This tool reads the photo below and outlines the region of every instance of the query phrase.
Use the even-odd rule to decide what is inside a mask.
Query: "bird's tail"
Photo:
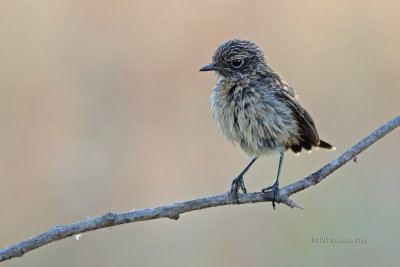
[[[320,140],[320,142],[318,146],[319,147],[331,150],[336,150],[336,147],[335,147],[328,143],[322,140]]]
[[[336,148],[330,144],[322,140],[319,140],[319,144],[317,145],[310,143],[312,142],[302,140],[297,144],[292,145],[289,147],[287,147],[287,149],[289,148],[296,154],[300,154],[303,148],[304,149],[309,152],[311,152],[312,148],[318,148],[320,147],[326,149],[332,150],[336,150]]]

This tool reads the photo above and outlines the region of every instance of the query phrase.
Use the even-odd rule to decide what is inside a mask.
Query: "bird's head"
[[[258,45],[250,41],[237,39],[232,39],[219,46],[212,57],[213,61],[212,63],[200,69],[200,71],[214,71],[219,78],[233,81],[247,78],[256,75],[263,75],[270,71],[272,71],[267,62],[264,54]]]

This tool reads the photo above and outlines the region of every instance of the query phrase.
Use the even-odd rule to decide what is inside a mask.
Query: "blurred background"
[[[4,248],[46,231],[55,226],[69,224],[106,213],[153,207],[227,192],[232,180],[248,162],[246,156],[225,140],[218,131],[210,110],[209,98],[217,79],[211,73],[199,73],[197,69],[209,63],[217,46],[231,38],[249,39],[259,44],[266,54],[271,65],[296,89],[302,103],[313,116],[321,137],[338,147],[334,152],[321,150],[299,156],[290,153],[286,156],[281,177],[281,186],[299,180],[335,158],[378,127],[399,114],[400,84],[400,60],[399,3],[395,1],[315,1],[85,1],[67,0],[18,1],[6,0],[0,2],[0,247]],[[124,225],[83,234],[80,239],[68,238],[30,252],[23,257],[6,261],[2,266],[259,266],[267,265],[388,266],[398,263],[400,176],[398,171],[400,130],[396,130],[358,156],[357,163],[349,162],[318,185],[291,197],[306,209],[300,211],[280,204],[275,212],[269,203],[214,208],[185,214],[177,221],[163,219]],[[274,182],[279,159],[270,157],[257,161],[245,178],[248,191],[258,191]],[[318,243],[311,241],[317,237],[350,238],[367,238],[367,243]]]

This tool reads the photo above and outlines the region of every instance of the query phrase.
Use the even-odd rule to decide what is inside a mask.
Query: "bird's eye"
[[[244,62],[242,59],[236,59],[231,62],[231,66],[235,68],[238,68],[242,66]]]

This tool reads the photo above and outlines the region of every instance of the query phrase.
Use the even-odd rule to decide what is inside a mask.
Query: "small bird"
[[[244,183],[243,176],[259,157],[272,154],[279,155],[279,166],[275,183],[271,186],[262,189],[262,193],[272,189],[274,199],[272,203],[274,210],[276,206],[275,202],[279,202],[279,178],[285,151],[290,149],[297,154],[303,149],[310,150],[314,147],[319,147],[329,149],[335,149],[332,145],[320,139],[312,118],[302,105],[297,101],[294,88],[285,82],[280,75],[273,70],[266,60],[265,55],[258,45],[250,41],[238,39],[232,39],[219,46],[212,57],[212,63],[200,69],[200,71],[214,71],[218,80],[211,97],[212,113],[219,129],[228,140],[239,146],[252,160],[232,182],[231,193],[238,202],[239,188],[243,193],[247,193]]]

